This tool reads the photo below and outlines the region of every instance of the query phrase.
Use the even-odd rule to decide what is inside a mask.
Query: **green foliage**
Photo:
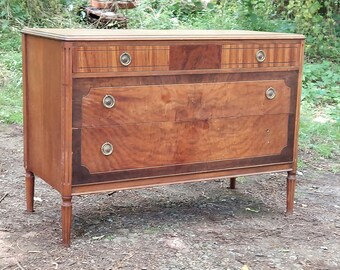
[[[333,63],[329,61],[324,61],[324,62],[311,65],[309,64],[305,65],[304,72],[303,80],[304,90],[302,94],[302,101],[312,104],[317,107],[324,106],[335,106],[340,104],[340,65]],[[340,110],[340,107],[335,108]]]
[[[330,157],[340,155],[340,69],[340,65],[327,61],[321,63],[311,64],[305,64],[303,83],[301,111],[300,142],[304,149],[310,149],[314,150],[324,157]]]
[[[340,122],[333,119],[327,112],[319,108],[319,110],[310,104],[302,104],[300,124],[299,140],[300,148],[305,149],[309,149],[315,151],[322,156],[328,158],[332,157],[336,157],[340,155]]]
[[[22,79],[21,75],[22,69],[20,32],[18,31],[8,32],[0,32],[0,55],[1,59],[0,66],[0,120],[10,123],[22,123]]]
[[[22,123],[22,77],[21,40],[20,29],[25,26],[36,27],[76,27],[80,26],[79,16],[77,14],[77,8],[85,1],[53,0],[46,1],[34,0],[0,0],[0,94],[0,120],[9,123]]]
[[[319,59],[323,57],[330,57],[339,58],[339,48],[340,44],[338,38],[339,32],[336,33],[336,19],[339,23],[339,12],[339,0],[290,0],[286,12],[287,15],[295,20],[297,32],[307,35],[306,50],[307,54],[310,58]]]
[[[74,1],[68,0],[51,0],[47,1],[35,0],[0,0],[0,21],[2,30],[7,30],[13,27],[17,28],[21,28],[25,26],[30,27],[74,27],[79,26],[79,17],[72,11],[77,11],[78,6],[86,5],[87,1],[85,0],[78,0]]]

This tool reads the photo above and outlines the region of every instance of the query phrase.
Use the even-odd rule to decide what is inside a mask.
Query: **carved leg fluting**
[[[34,210],[34,187],[35,177],[33,173],[28,171],[27,171],[25,176],[26,194],[26,208],[28,212],[33,212]]]
[[[72,198],[71,196],[69,197],[62,197],[62,238],[64,246],[65,246],[69,247],[70,245],[71,227],[72,223],[72,201],[71,203]]]
[[[293,212],[294,202],[294,198],[296,182],[296,173],[294,172],[288,172],[287,183],[287,203],[286,214],[292,214]]]
[[[231,179],[230,177],[230,189],[235,189],[236,187],[236,177],[232,177]]]

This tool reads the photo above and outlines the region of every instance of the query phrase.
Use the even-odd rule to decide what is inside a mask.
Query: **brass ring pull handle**
[[[108,156],[112,154],[113,152],[113,145],[111,143],[107,142],[105,142],[101,147],[101,151],[103,155]]]
[[[114,97],[110,95],[105,95],[102,102],[103,102],[103,106],[110,109],[110,108],[114,107],[116,102]]]
[[[129,53],[125,52],[123,52],[120,56],[120,61],[121,65],[125,66],[129,66],[131,64],[132,60],[132,59]]]
[[[271,87],[267,89],[265,93],[267,99],[271,100],[275,98],[276,96],[276,90],[272,87]]]
[[[266,57],[266,55],[264,51],[262,50],[260,50],[256,52],[256,60],[261,63],[265,61]]]

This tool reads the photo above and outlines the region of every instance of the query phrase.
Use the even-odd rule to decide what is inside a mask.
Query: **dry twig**
[[[3,201],[8,194],[9,193],[5,193],[0,199],[0,203]]]
[[[25,270],[22,265],[21,265],[19,261],[16,262],[18,263],[16,263],[20,270]]]

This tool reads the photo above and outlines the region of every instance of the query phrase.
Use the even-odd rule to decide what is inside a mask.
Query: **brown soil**
[[[340,175],[332,173],[332,168],[337,165],[337,160],[318,160],[311,154],[302,153],[301,158],[304,162],[303,174],[298,177],[295,212],[293,216],[285,216],[285,174],[281,173],[241,178],[237,179],[237,190],[230,190],[226,179],[214,181],[175,185],[84,196],[74,198],[74,215],[72,245],[69,249],[63,247],[60,242],[61,231],[60,224],[60,195],[41,180],[37,178],[35,197],[35,211],[32,215],[25,211],[22,131],[21,127],[0,124],[0,198],[8,194],[0,203],[0,269],[173,269],[334,269],[340,269]]]

